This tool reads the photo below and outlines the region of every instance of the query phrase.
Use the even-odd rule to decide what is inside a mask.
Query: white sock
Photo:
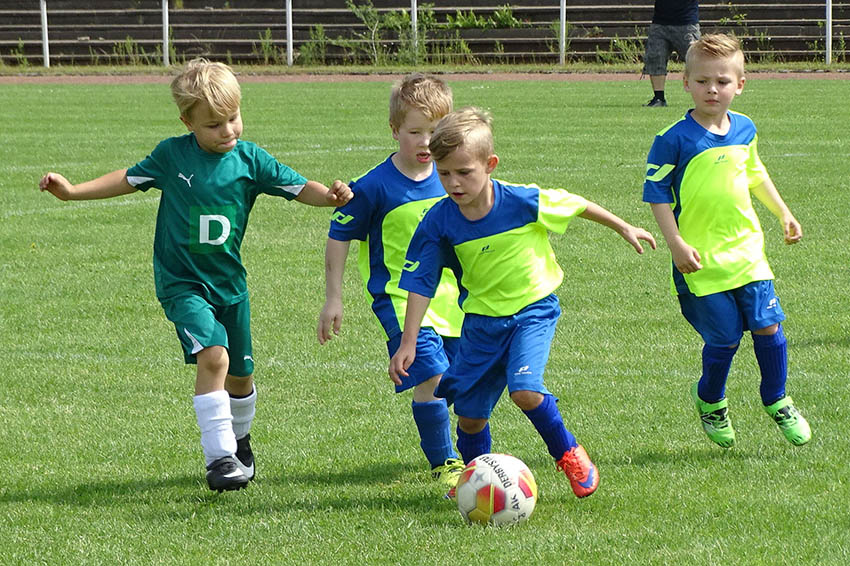
[[[195,396],[193,402],[199,427],[201,432],[201,444],[205,459],[207,465],[225,456],[233,455],[236,450],[236,442],[232,425],[232,418],[228,392],[221,390]]]
[[[232,425],[234,434],[236,439],[240,439],[249,434],[254,416],[255,416],[257,395],[256,384],[249,396],[241,398],[230,397],[230,408],[232,415]]]

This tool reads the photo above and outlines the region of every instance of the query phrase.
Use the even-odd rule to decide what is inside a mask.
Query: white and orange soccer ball
[[[491,454],[480,455],[467,464],[459,479],[456,489],[456,501],[460,513],[467,521],[498,526],[512,525],[527,520],[535,508],[538,490],[534,477],[526,465],[518,458],[505,454]]]

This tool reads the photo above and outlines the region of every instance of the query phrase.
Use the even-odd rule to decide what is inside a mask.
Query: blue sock
[[[457,447],[465,463],[469,462],[473,459],[479,456],[490,452],[492,440],[488,423],[480,432],[473,434],[467,433],[461,430],[459,426],[457,428]]]
[[[423,403],[413,402],[412,407],[413,417],[420,435],[420,445],[432,468],[441,465],[449,458],[458,458],[453,448],[450,429],[450,418],[446,402],[443,398],[437,400]]]
[[[553,395],[545,395],[541,404],[536,408],[529,411],[523,411],[537,430],[547,446],[549,453],[554,459],[559,460],[563,457],[564,453],[577,446],[577,442],[575,438],[565,427]]]
[[[765,406],[772,404],[785,396],[785,387],[787,376],[787,342],[780,324],[776,333],[772,335],[764,335],[752,334],[754,350],[761,373],[760,393],[762,401]]]
[[[698,395],[704,402],[711,403],[719,401],[725,397],[725,387],[733,358],[738,349],[738,345],[732,348],[726,347],[717,347],[706,344],[703,349],[702,356],[703,372],[698,385]]]

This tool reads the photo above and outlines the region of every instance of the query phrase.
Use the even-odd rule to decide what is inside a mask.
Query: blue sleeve
[[[643,201],[650,203],[671,203],[675,202],[672,185],[674,177],[674,172],[678,162],[678,149],[671,144],[665,137],[658,135],[655,139],[647,158],[646,175],[643,190]]]
[[[365,241],[368,237],[376,210],[373,191],[369,191],[365,183],[351,182],[350,187],[355,196],[344,205],[335,209],[332,217],[328,236],[332,239],[343,241],[357,240]]]
[[[409,244],[399,284],[401,289],[431,298],[435,296],[443,270],[446,266],[441,245],[441,238],[435,229],[437,222],[428,222],[431,210],[417,228]]]

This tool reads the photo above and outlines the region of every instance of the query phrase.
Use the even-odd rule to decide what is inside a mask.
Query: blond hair
[[[721,33],[703,35],[700,39],[691,44],[687,52],[685,60],[685,68],[684,73],[687,78],[697,58],[732,58],[739,78],[744,76],[744,57],[740,41],[734,36]]]
[[[394,128],[400,128],[408,112],[413,109],[421,111],[430,120],[437,120],[452,111],[453,102],[452,92],[449,86],[442,80],[432,75],[416,72],[407,75],[401,80],[394,84],[390,94],[389,117],[390,125]]]
[[[171,89],[172,95],[179,109],[181,116],[188,117],[193,107],[199,102],[204,102],[208,104],[213,113],[219,116],[227,116],[238,110],[241,102],[241,88],[230,67],[222,63],[212,62],[204,58],[197,58],[188,62],[182,71],[171,83]]]
[[[445,115],[437,125],[430,141],[429,147],[432,157],[435,161],[440,161],[457,148],[463,146],[474,156],[485,162],[494,152],[494,144],[492,130],[492,116],[488,111],[475,107],[466,107]]]

